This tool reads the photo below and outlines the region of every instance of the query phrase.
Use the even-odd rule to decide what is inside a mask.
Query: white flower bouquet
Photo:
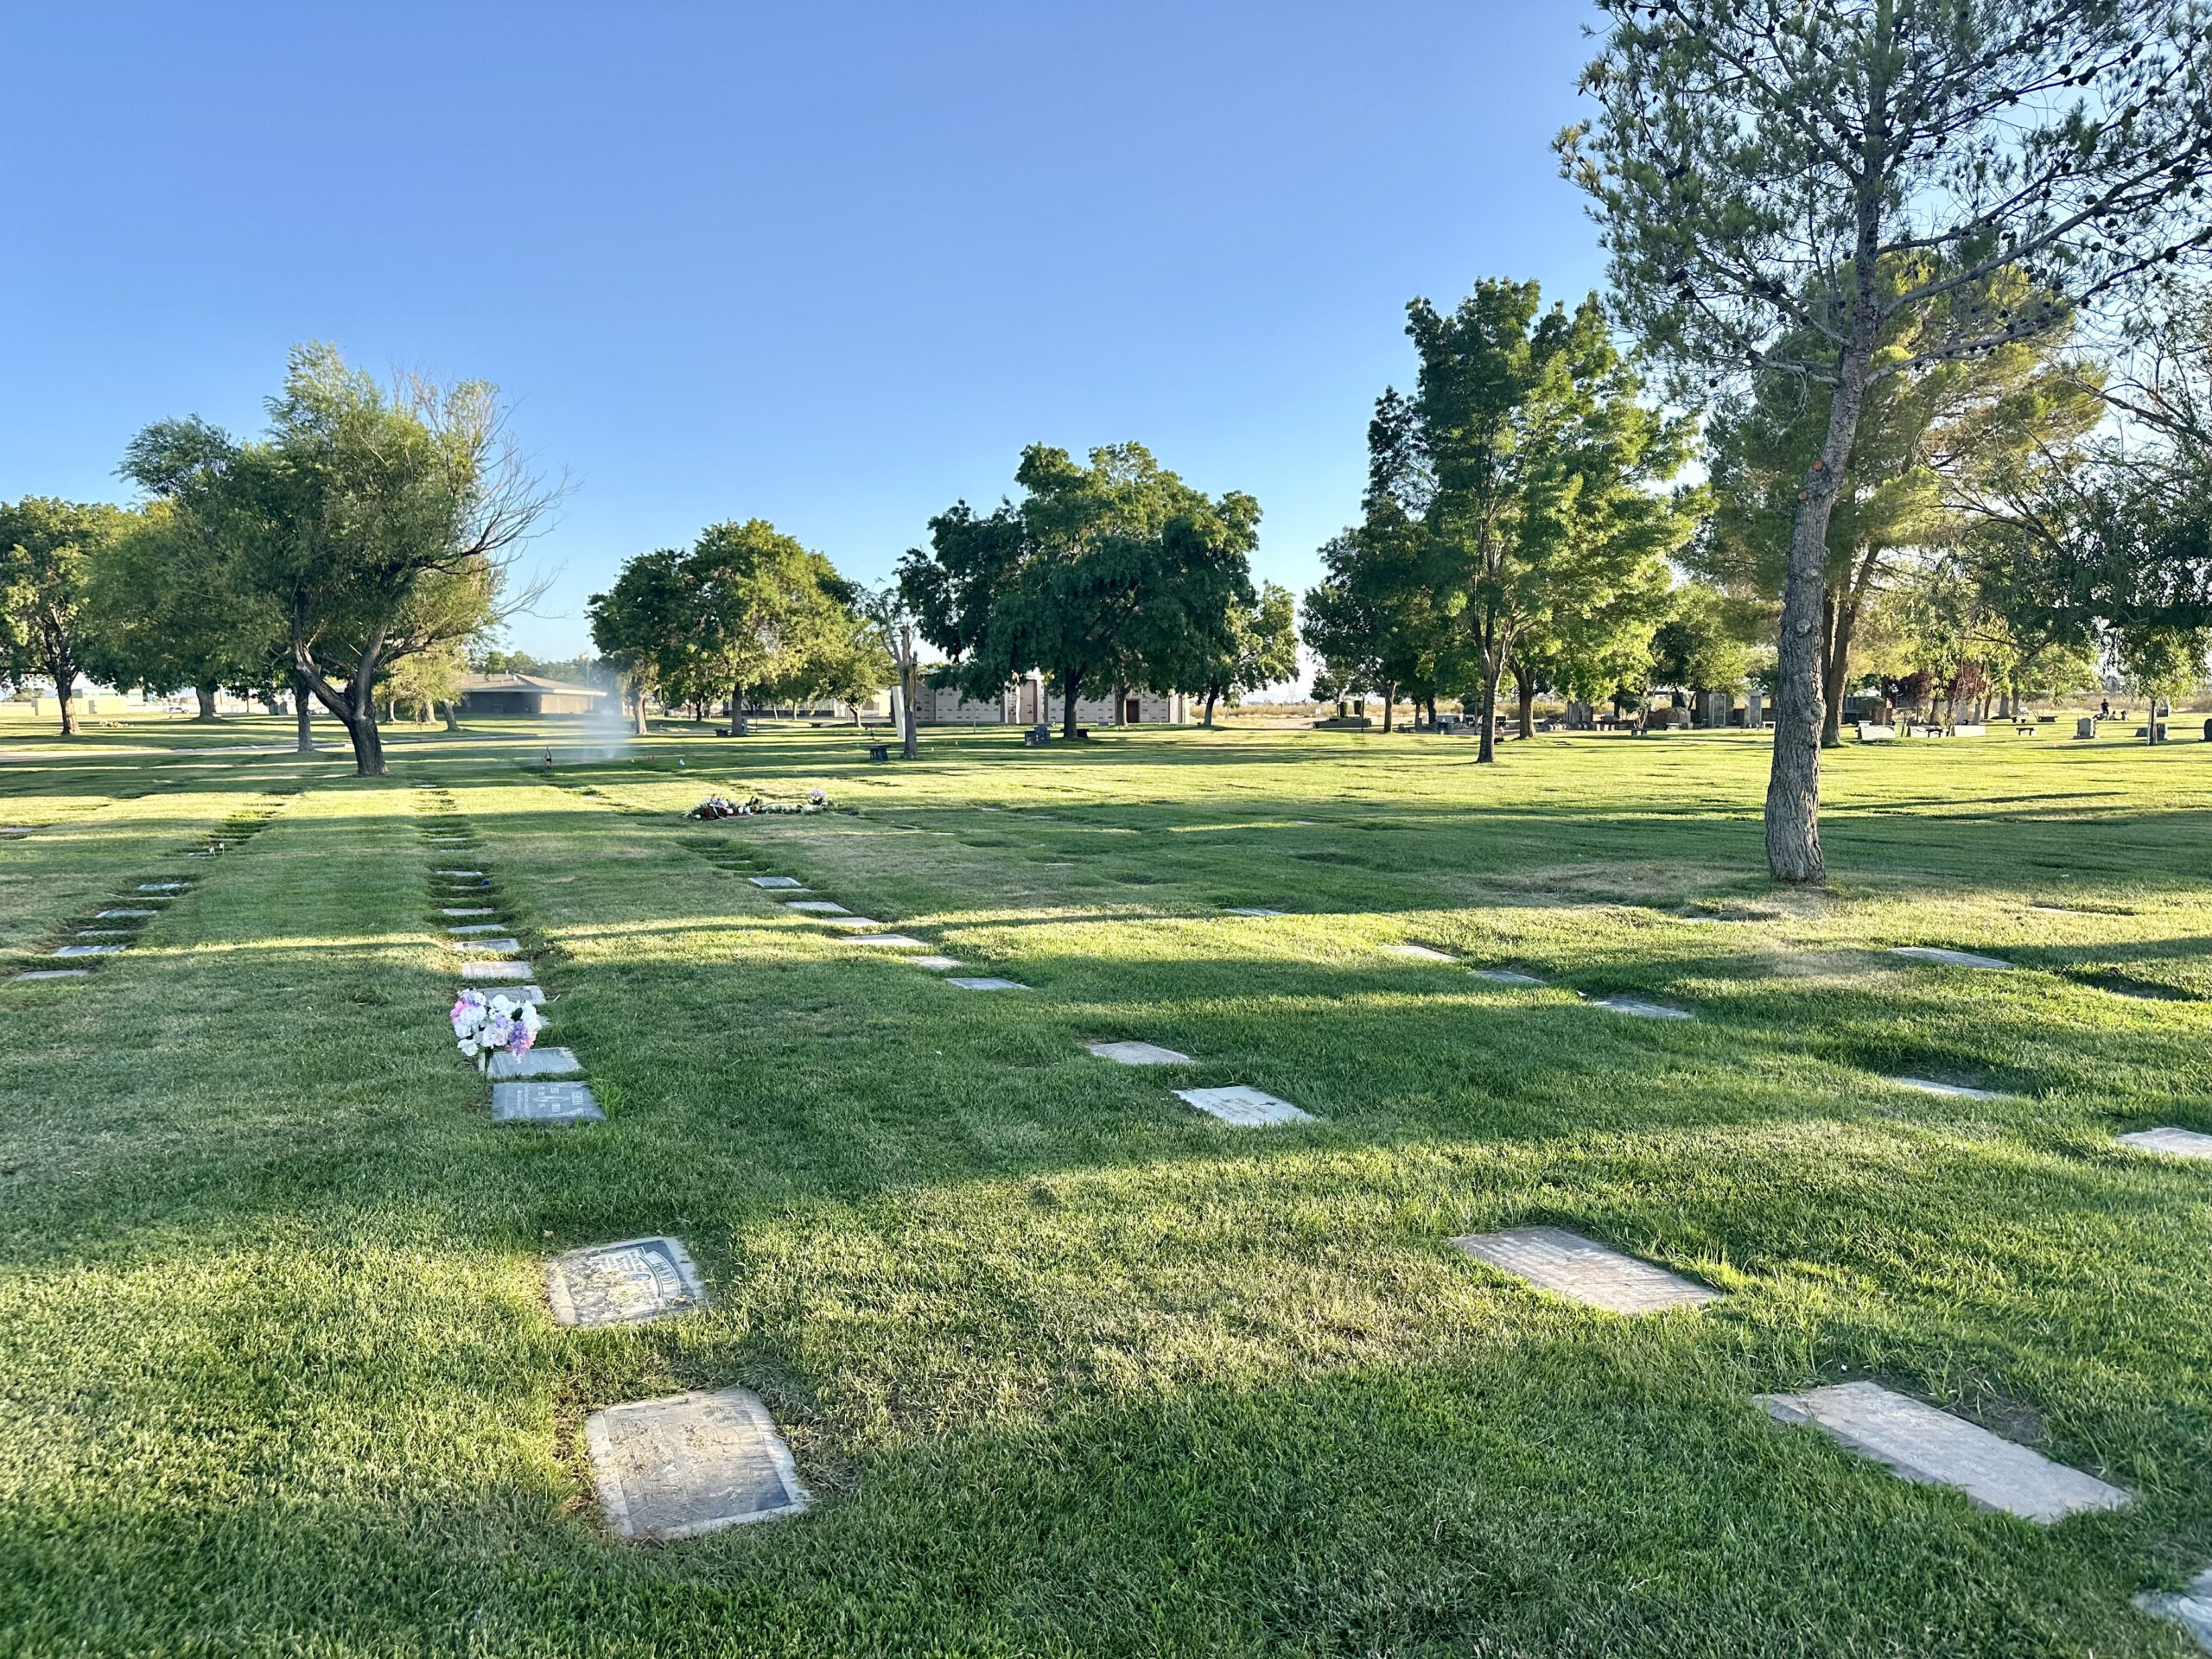
[[[519,1055],[530,1050],[544,1022],[537,1007],[529,1002],[504,995],[490,995],[474,990],[461,993],[448,1016],[461,1055],[475,1063],[480,1071],[488,1071],[491,1055],[497,1051]]]

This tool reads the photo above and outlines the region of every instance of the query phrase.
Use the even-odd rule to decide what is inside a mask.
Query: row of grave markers
[[[168,879],[138,883],[123,901],[93,912],[90,925],[71,925],[67,941],[50,952],[51,959],[71,962],[123,955],[149,921],[162,913],[162,908],[192,887],[190,880]],[[188,858],[213,858],[239,847],[268,825],[283,805],[236,810],[207,833],[201,845],[183,854]],[[12,976],[16,982],[82,979],[91,976],[91,967],[28,969]]]
[[[800,1511],[810,1502],[788,1448],[761,1400],[748,1389],[732,1388],[607,1407],[587,1418],[584,1435],[603,1512],[612,1532],[626,1538],[680,1538]],[[1979,1505],[2046,1525],[2076,1511],[2118,1509],[2130,1501],[2127,1492],[1936,1408],[1866,1381],[1758,1397],[1778,1422],[1810,1424],[1908,1480],[1951,1486]],[[1542,1291],[1625,1318],[1706,1306],[1722,1293],[1563,1229],[1537,1225],[1452,1239],[1463,1253]],[[652,1236],[565,1253],[547,1264],[548,1298],[558,1324],[581,1325],[621,1324],[686,1313],[707,1306],[707,1288],[679,1240]],[[795,877],[749,874],[747,880],[796,912],[880,949],[918,952],[903,959],[942,972],[962,965],[915,938],[819,897]],[[1173,1091],[1188,1103],[1234,1126],[1254,1127],[1313,1121],[1301,1109],[1247,1085]],[[2212,1648],[2212,1572],[2182,1595],[2138,1598],[2145,1611],[2180,1620]],[[1095,1056],[1132,1066],[1192,1065],[1191,1056],[1146,1041],[1089,1044]],[[2212,1156],[2212,1137],[2165,1128],[2119,1137],[2126,1145]],[[1928,947],[1899,947],[1897,955],[1954,966],[2002,971],[2012,965],[1996,958]],[[1639,1018],[1691,1019],[1688,1012],[1619,996],[1599,1004]],[[1502,967],[1472,970],[1489,982],[1518,988],[1541,985],[1539,977]],[[1993,1092],[1913,1078],[1891,1079],[1901,1085],[1986,1099]],[[1010,979],[981,976],[950,981],[977,990],[1028,988]],[[1421,960],[1457,961],[1446,953],[1408,944],[1395,951]],[[754,861],[728,855],[720,868],[742,871]],[[482,880],[481,871],[446,871],[448,878]],[[1253,907],[1237,914],[1281,914]]]

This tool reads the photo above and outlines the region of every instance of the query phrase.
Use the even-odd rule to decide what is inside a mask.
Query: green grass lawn
[[[870,766],[854,732],[788,726],[736,742],[671,729],[613,764],[532,765],[582,743],[525,721],[397,736],[390,780],[357,782],[341,757],[209,752],[289,743],[289,721],[146,721],[65,745],[18,722],[0,725],[0,821],[39,830],[0,843],[0,971],[13,972],[126,886],[181,872],[197,882],[88,980],[0,984],[0,1643],[14,1654],[2172,1655],[2194,1649],[2129,1601],[2212,1563],[2212,1169],[2116,1148],[2114,1134],[2162,1122],[2210,1130],[2212,746],[1999,739],[1840,751],[1828,767],[1828,892],[1783,893],[1762,877],[1758,738],[1535,739],[1478,770],[1471,739],[1159,728],[1025,751],[1011,732],[929,733],[919,763]],[[663,1546],[615,1544],[601,1528],[580,1428],[604,1404],[740,1383],[768,1402],[817,1502],[806,1516]],[[442,1021],[455,978],[420,827],[434,800],[460,811],[550,999],[546,1039],[581,1055],[608,1121],[565,1130],[494,1124]],[[1753,1394],[1870,1377],[1940,1404],[2133,1491],[2131,1507],[2038,1528],[1916,1485],[1763,1414]],[[1452,1236],[1535,1222],[1568,1226],[1726,1292],[1701,1312],[1626,1321],[1544,1297],[1453,1250]],[[683,1238],[712,1284],[707,1312],[629,1330],[558,1330],[543,1300],[547,1254],[660,1230]],[[1030,990],[971,995],[810,923],[724,867],[745,856]],[[1170,1090],[1235,1082],[1285,1096],[1317,1122],[1243,1131],[1192,1112]],[[710,790],[791,798],[819,785],[840,810],[701,824],[680,815]],[[1141,1038],[1192,1055],[1187,1069],[1120,1068],[1081,1045]],[[1998,953],[2021,971],[1974,974],[1886,955],[1912,943]],[[1543,978],[1518,989],[1384,950],[1403,942]],[[276,810],[263,833],[214,858],[185,859],[232,812]],[[2004,1090],[1996,1101],[1931,1096],[1884,1083],[1899,1073]],[[1592,1006],[1620,992],[1696,1014],[1649,1022]]]

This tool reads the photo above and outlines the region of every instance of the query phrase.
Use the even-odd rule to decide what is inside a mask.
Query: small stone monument
[[[1249,1085],[1175,1090],[1178,1096],[1200,1110],[1237,1127],[1261,1127],[1313,1121],[1310,1115],[1294,1105]]]
[[[1452,1243],[1465,1253],[1538,1287],[1583,1304],[1621,1314],[1642,1314],[1672,1307],[1700,1306],[1717,1298],[1718,1292],[1651,1264],[1616,1251],[1556,1226],[1532,1226],[1452,1239]]]
[[[1128,1065],[1138,1066],[1192,1064],[1192,1058],[1179,1052],[1141,1041],[1128,1040],[1090,1044],[1088,1047],[1090,1053]]]
[[[1958,968],[1996,971],[2012,970],[2014,965],[2007,961],[1974,953],[1934,947],[1897,947],[1891,950],[1891,954],[1924,962]]]
[[[2175,1127],[2163,1127],[2120,1135],[2116,1139],[2119,1144],[2171,1156],[2200,1160],[2212,1160],[2212,1135]]]
[[[488,1075],[496,1081],[553,1077],[572,1075],[583,1070],[573,1052],[566,1047],[532,1047],[518,1055],[505,1051],[495,1051],[490,1057]]]
[[[493,1084],[492,1114],[494,1121],[564,1123],[601,1121],[605,1116],[587,1084],[575,1082],[505,1082]]]

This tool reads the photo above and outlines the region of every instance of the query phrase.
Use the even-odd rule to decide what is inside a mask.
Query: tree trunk
[[[1077,734],[1077,702],[1082,676],[1080,669],[1070,668],[1065,671],[1064,682],[1064,739],[1073,741]]]
[[[900,625],[900,647],[899,665],[904,697],[904,728],[902,734],[902,755],[905,760],[912,760],[918,758],[918,713],[916,702],[918,679],[917,661],[912,643],[911,622]]]
[[[1533,737],[1533,705],[1535,689],[1533,677],[1516,675],[1518,735],[1523,741]]]
[[[57,678],[57,691],[60,723],[60,734],[66,737],[73,737],[79,734],[79,726],[74,706],[71,676],[68,680]]]
[[[213,721],[218,719],[217,703],[218,686],[215,683],[205,683],[194,687],[198,705],[197,721]]]
[[[749,728],[744,711],[744,692],[741,686],[733,689],[730,700],[730,732],[733,738],[749,735]]]
[[[296,751],[300,753],[311,753],[316,752],[312,733],[312,693],[306,679],[295,670],[291,677],[296,722]]]
[[[1382,729],[1385,734],[1392,732],[1396,689],[1395,683],[1386,683],[1382,690],[1385,703]]]
[[[438,705],[442,708],[445,728],[448,733],[458,733],[460,729],[457,715],[457,702],[449,699]]]
[[[1498,686],[1502,673],[1502,665],[1494,666],[1486,662],[1484,671],[1481,720],[1477,764],[1494,764],[1496,758],[1495,738],[1495,720]]]
[[[1843,355],[1821,453],[1808,467],[1795,515],[1784,591],[1777,669],[1776,738],[1764,812],[1765,843],[1770,871],[1777,880],[1792,883],[1820,883],[1826,876],[1818,830],[1821,747],[1827,714],[1821,650],[1826,601],[1827,529],[1853,448],[1872,353],[1875,324],[1871,268],[1862,272],[1853,342]]]
[[[632,686],[633,734],[641,737],[647,735],[646,710],[646,696],[642,683]]]
[[[1211,728],[1214,723],[1213,718],[1217,693],[1214,689],[1209,688],[1205,694],[1203,722],[1205,727]]]

